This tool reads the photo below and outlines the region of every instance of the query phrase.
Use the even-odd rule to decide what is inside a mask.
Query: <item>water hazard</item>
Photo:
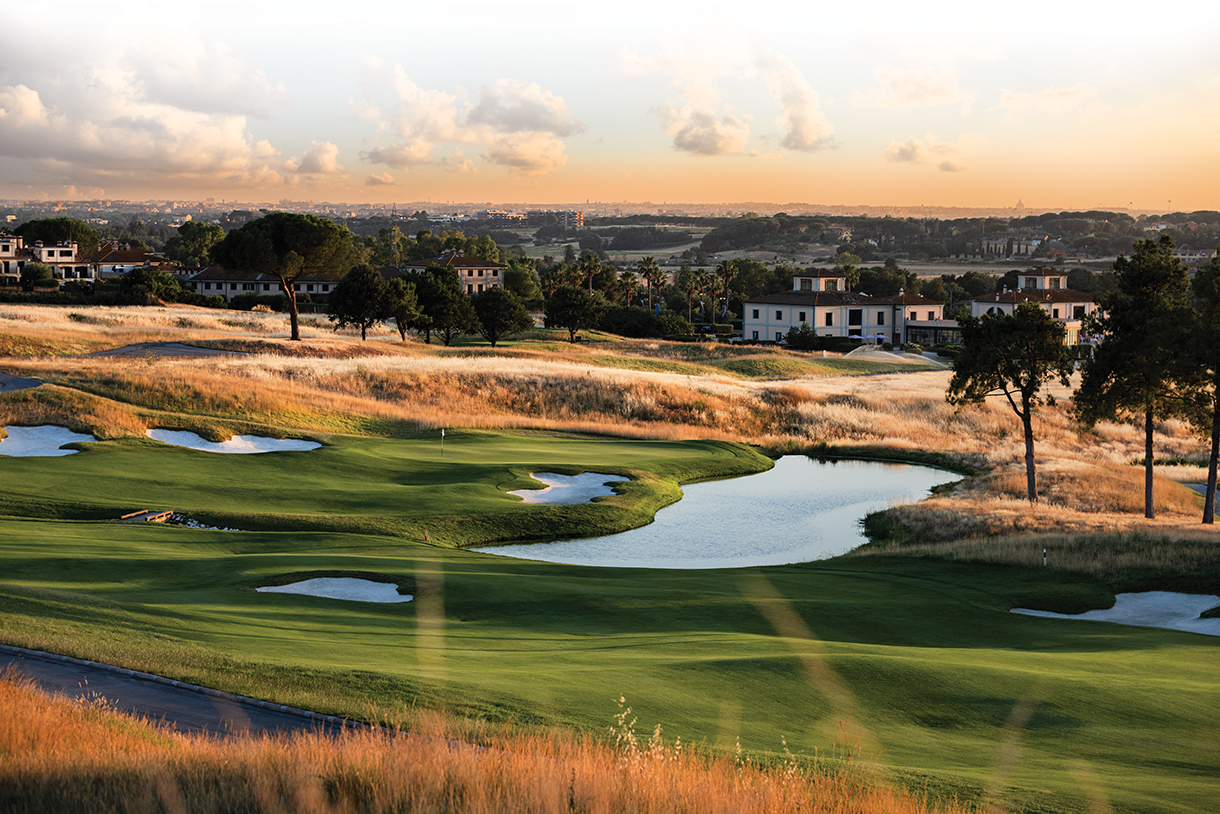
[[[932,487],[960,479],[960,475],[923,466],[862,461],[825,462],[797,455],[780,457],[773,469],[759,474],[683,486],[683,499],[659,512],[649,526],[603,537],[532,544],[485,547],[475,550],[515,558],[579,565],[684,569],[729,568],[806,562],[839,555],[865,542],[859,521],[868,513],[928,496]]]

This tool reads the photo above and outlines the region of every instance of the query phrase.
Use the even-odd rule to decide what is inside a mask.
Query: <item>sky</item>
[[[1220,209],[1220,4],[1181,6],[1162,16],[1154,3],[1023,2],[705,3],[625,0],[609,4],[541,2],[292,2],[256,0],[197,3],[60,1],[7,8],[0,38],[0,198],[483,203],[491,204],[793,202],[834,205],[1003,207],[1164,210]]]

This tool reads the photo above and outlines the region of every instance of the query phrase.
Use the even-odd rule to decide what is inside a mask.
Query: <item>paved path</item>
[[[167,722],[184,731],[217,734],[246,733],[285,733],[321,730],[331,734],[343,728],[362,725],[289,707],[285,707],[140,672],[0,644],[0,670],[9,668],[33,680],[41,689],[71,698],[96,695],[106,698],[119,710]]]
[[[37,387],[44,383],[35,379],[12,376],[4,373],[0,373],[0,392],[10,392]]]
[[[248,355],[240,352],[192,346],[177,342],[150,342],[130,345],[110,350],[92,353],[88,356],[116,357],[146,357],[150,356],[165,357],[194,357],[198,358]]]

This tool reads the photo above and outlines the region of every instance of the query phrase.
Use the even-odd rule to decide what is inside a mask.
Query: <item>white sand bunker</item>
[[[281,586],[258,587],[257,592],[298,594],[331,599],[378,603],[402,603],[412,601],[413,595],[400,595],[396,584],[375,582],[369,580],[356,578],[316,578]]]
[[[1079,614],[1064,614],[1017,608],[1012,609],[1013,613],[1035,616],[1066,619],[1106,621],[1129,625],[1157,627],[1220,636],[1220,618],[1200,619],[1199,614],[1220,605],[1220,596],[1158,591],[1149,592],[1116,594],[1116,604],[1110,609],[1089,611]]]
[[[307,451],[320,448],[321,444],[315,442],[295,439],[278,439],[248,435],[239,435],[223,442],[210,442],[193,432],[158,429],[150,429],[145,432],[148,437],[163,443],[214,453],[233,454],[249,454],[290,451]]]
[[[98,442],[92,435],[73,432],[63,427],[52,425],[42,425],[31,427],[5,427],[8,436],[0,441],[0,455],[16,457],[56,457],[75,454],[77,450],[60,449],[63,445],[76,442]]]
[[[614,495],[613,489],[607,483],[626,481],[630,478],[599,473],[585,473],[574,476],[567,476],[554,473],[531,473],[532,478],[546,485],[545,489],[530,489],[511,491],[509,494],[521,497],[525,503],[553,505],[570,505],[590,502],[593,498]]]

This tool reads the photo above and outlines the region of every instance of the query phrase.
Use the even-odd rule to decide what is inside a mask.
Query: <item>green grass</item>
[[[758,569],[693,571],[588,568],[519,561],[451,548],[489,540],[596,533],[646,522],[657,508],[676,498],[679,481],[765,469],[768,460],[742,446],[712,442],[654,442],[450,432],[442,459],[438,438],[386,439],[324,437],[321,451],[248,456],[211,455],[132,439],[86,446],[68,458],[2,459],[0,550],[0,641],[123,665],[319,711],[365,717],[406,704],[424,704],[497,721],[604,731],[624,694],[645,730],[660,722],[669,736],[729,749],[738,735],[746,750],[781,754],[781,737],[797,752],[827,751],[842,721],[863,750],[902,782],[934,793],[978,800],[996,775],[1005,777],[1003,797],[1011,811],[1085,811],[1079,768],[1096,774],[1115,812],[1209,811],[1220,790],[1220,742],[1214,722],[1220,703],[1220,639],[1170,631],[1026,617],[1007,613],[1014,606],[1077,610],[1107,606],[1114,597],[1102,582],[1081,574],[983,564],[881,556]],[[572,473],[589,469],[634,476],[620,495],[588,506],[548,507],[515,503],[504,491],[529,485],[526,473],[540,469]],[[255,592],[254,587],[318,573],[378,575],[417,593],[411,604],[378,605]],[[247,532],[218,532],[104,520],[142,507],[175,509]],[[1005,726],[1018,706],[1030,708],[1028,723],[1012,732]],[[1021,748],[1014,763],[1002,766],[1002,745],[1016,738]]]
[[[61,458],[4,458],[6,485],[0,496],[0,515],[105,520],[143,508],[173,509],[213,525],[250,530],[321,530],[393,535],[450,546],[551,537],[595,536],[649,523],[656,510],[680,498],[679,482],[761,471],[770,467],[770,460],[744,446],[715,441],[653,442],[590,438],[538,438],[451,429],[442,450],[439,436],[410,439],[382,439],[322,436],[325,446],[316,451],[252,455],[215,455],[137,438],[79,446],[81,453]],[[505,492],[538,485],[528,476],[532,470],[577,474],[596,464],[595,470],[632,477],[606,505],[528,507]],[[80,489],[81,484],[104,484],[103,488]]]
[[[497,720],[603,730],[624,693],[645,729],[661,722],[670,736],[727,747],[738,734],[748,750],[778,752],[781,737],[799,751],[828,750],[842,719],[868,752],[913,784],[969,797],[980,793],[996,768],[1007,719],[1023,698],[1034,705],[1007,797],[1020,810],[1076,810],[1082,806],[1071,768],[1083,760],[1098,776],[1118,811],[1204,811],[1217,792],[1220,761],[1213,722],[1220,695],[1215,669],[1220,643],[1207,637],[1157,630],[1020,617],[1006,610],[1070,592],[1106,605],[1109,592],[1075,577],[1026,570],[882,558],[757,569],[818,640],[779,638],[763,613],[750,572],[598,569],[531,563],[365,535],[270,532],[221,533],[155,526],[1,520],[0,628],[6,641],[135,667],[295,705],[362,717],[403,704],[422,703]],[[287,574],[318,571],[372,572],[414,584],[421,598],[405,605],[372,605],[252,591]],[[830,668],[811,682],[798,654]]]

